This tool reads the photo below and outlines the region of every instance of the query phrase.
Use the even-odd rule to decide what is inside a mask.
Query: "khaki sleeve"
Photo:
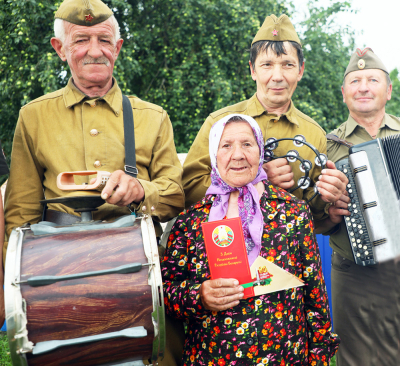
[[[183,168],[183,176],[182,181],[186,197],[185,206],[187,208],[203,198],[207,190],[211,183],[210,175],[211,171],[211,164],[209,154],[209,135],[212,124],[213,125],[214,121],[210,115],[204,123],[199,132],[185,160]]]
[[[322,200],[319,194],[309,202],[310,209],[314,220],[316,222],[325,220],[328,216],[325,211],[325,206],[328,204]],[[314,189],[314,185],[318,180],[320,173],[320,169],[313,169],[310,177],[313,184],[307,189],[305,191],[303,195],[303,199],[307,201],[315,194]],[[320,139],[320,143],[315,148],[321,153],[327,155],[327,144],[326,139],[324,134]]]
[[[39,201],[44,199],[43,187],[42,185],[44,170],[40,165],[34,154],[35,149],[34,144],[34,133],[28,133],[21,112],[15,131],[14,137],[11,158],[10,174],[5,193],[5,217],[6,241],[3,248],[3,254],[4,256],[8,245],[8,238],[14,228],[19,227],[26,223],[36,223],[40,221],[43,208]]]
[[[155,216],[162,222],[167,221],[176,216],[184,209],[184,195],[181,181],[182,173],[182,168],[177,155],[174,142],[172,125],[166,112],[163,110],[161,125],[155,144],[152,151],[152,157],[149,170],[150,181],[142,179],[138,179],[145,191],[145,198],[138,208],[145,206],[148,210],[154,207],[155,211],[150,213]]]

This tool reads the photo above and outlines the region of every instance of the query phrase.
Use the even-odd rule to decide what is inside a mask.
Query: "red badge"
[[[90,14],[86,15],[85,16],[85,20],[91,22],[93,19],[92,15]]]
[[[277,36],[278,34],[278,32],[275,28],[272,32],[273,36]]]

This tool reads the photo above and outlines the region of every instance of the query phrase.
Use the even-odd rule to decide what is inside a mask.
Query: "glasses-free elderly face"
[[[114,64],[117,59],[123,43],[122,39],[115,40],[115,29],[111,17],[108,20],[90,27],[73,24],[68,22],[64,22],[65,28],[65,40],[63,41],[57,38],[52,38],[51,43],[61,59],[68,62],[75,85],[81,90],[89,95],[91,94],[86,92],[92,88],[98,88],[105,94],[111,86]]]
[[[241,187],[253,181],[257,175],[259,164],[260,151],[252,129],[247,122],[229,122],[225,127],[219,145],[217,153],[217,166],[221,177],[226,183],[232,187]]]
[[[354,115],[358,115],[362,116],[368,114],[381,111],[383,114],[387,101],[391,99],[392,85],[388,85],[388,80],[387,75],[384,71],[377,69],[367,69],[351,72],[346,76],[342,88],[343,100],[346,104],[350,112]]]

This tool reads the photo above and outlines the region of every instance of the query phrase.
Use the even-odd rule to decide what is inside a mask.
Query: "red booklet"
[[[238,280],[240,285],[247,284],[253,281],[251,275],[241,221],[239,217],[227,219],[211,222],[203,223],[202,227],[209,264],[212,279],[225,278],[233,278]],[[244,298],[246,298],[254,296],[254,289],[252,286],[244,289]]]

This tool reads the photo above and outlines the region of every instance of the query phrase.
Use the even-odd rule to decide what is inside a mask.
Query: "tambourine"
[[[298,160],[300,163],[299,170],[304,173],[304,176],[300,177],[297,182],[297,186],[296,186],[287,191],[291,193],[300,188],[304,190],[310,186],[311,182],[311,178],[309,177],[309,173],[313,166],[311,161],[302,158],[297,150],[289,150],[284,156],[275,156],[273,151],[278,147],[280,141],[288,140],[293,141],[294,146],[298,148],[304,145],[311,149],[315,154],[314,165],[321,167],[321,170],[325,168],[328,159],[326,155],[318,151],[315,147],[308,143],[303,135],[297,135],[293,138],[285,138],[277,139],[273,137],[267,139],[264,148],[264,162],[268,162],[275,159],[282,158],[286,158],[289,163],[294,163]],[[308,203],[319,194],[318,187],[314,185],[314,190],[315,194],[306,202]]]

